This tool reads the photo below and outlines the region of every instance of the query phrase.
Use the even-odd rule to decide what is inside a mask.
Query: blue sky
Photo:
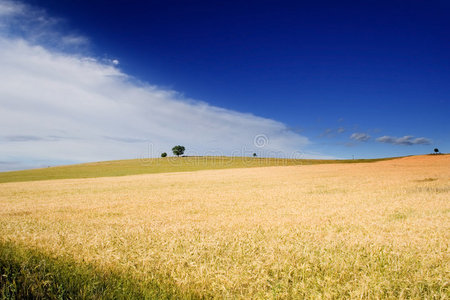
[[[73,62],[73,58],[95,60],[93,68],[105,68],[106,76],[117,76],[133,95],[141,86],[153,90],[138,103],[133,103],[137,111],[145,110],[156,103],[147,103],[144,99],[155,97],[154,93],[166,93],[168,104],[165,113],[150,110],[154,123],[139,125],[140,131],[132,127],[115,136],[124,126],[108,132],[107,128],[117,112],[110,112],[92,99],[103,113],[104,122],[95,121],[84,111],[66,114],[54,108],[62,105],[60,100],[48,104],[47,114],[54,118],[61,116],[74,122],[54,128],[30,126],[2,132],[0,142],[5,149],[0,160],[15,168],[72,162],[135,157],[150,145],[152,157],[173,144],[184,143],[198,154],[221,151],[225,154],[258,151],[261,155],[288,156],[295,152],[307,157],[366,158],[429,153],[436,147],[449,153],[450,69],[450,3],[446,1],[141,1],[107,1],[29,0],[24,2],[0,0],[0,9],[16,7],[15,12],[3,13],[2,34],[4,44],[22,39],[28,48],[21,47],[24,56],[34,52],[33,46],[40,46],[47,56],[64,58],[63,64]],[[97,135],[106,141],[93,149],[86,147],[97,138],[89,129],[75,137],[76,120],[81,118],[98,130]],[[191,140],[179,126],[166,131],[158,127],[169,128],[167,121],[156,122],[157,116],[182,120],[192,135]],[[10,92],[0,90],[0,105],[25,116],[17,105],[26,95],[15,95],[14,108],[6,100]],[[99,89],[104,81],[100,79],[92,94],[114,99],[116,94]],[[258,135],[267,136],[267,147],[255,147],[253,138]],[[53,160],[46,150],[59,144],[66,155],[57,154]],[[60,88],[68,84],[59,82],[59,91],[64,99],[72,89],[87,90],[79,86],[65,90]],[[16,84],[26,71],[18,65],[10,67],[17,71]],[[131,111],[123,121],[128,124],[137,118]],[[54,90],[46,90],[36,83],[42,94],[55,94]],[[17,118],[2,126],[16,127]],[[198,119],[211,119],[210,123],[195,124]],[[107,144],[108,137],[123,144]],[[37,149],[31,153],[24,150],[17,153],[18,148]],[[15,45],[11,45],[11,52],[21,53]],[[38,72],[27,75],[43,77]],[[35,104],[49,99],[35,99]],[[110,151],[118,146],[124,151]],[[214,134],[215,125],[222,130]],[[23,24],[21,30],[12,24]],[[213,120],[228,120],[226,124]],[[9,53],[0,53],[5,58]]]

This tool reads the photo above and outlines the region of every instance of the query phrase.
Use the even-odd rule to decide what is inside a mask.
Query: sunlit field
[[[450,276],[449,240],[450,236],[450,155],[429,155],[366,163],[281,166],[197,171],[83,179],[69,179],[0,183],[0,241],[1,293],[4,298],[31,295],[35,297],[140,298],[214,298],[239,299],[260,298],[303,299],[359,298],[368,299],[448,299]]]

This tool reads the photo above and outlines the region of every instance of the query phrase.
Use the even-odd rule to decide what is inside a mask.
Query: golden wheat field
[[[403,158],[372,163],[292,166],[168,173],[105,178],[56,180],[0,184],[0,239],[28,249],[35,249],[53,257],[68,257],[79,264],[92,264],[104,271],[110,270],[130,276],[143,288],[151,279],[175,288],[191,298],[226,298],[231,299],[266,298],[357,298],[388,299],[407,298],[448,299],[450,275],[449,243],[450,233],[450,155],[430,155]]]

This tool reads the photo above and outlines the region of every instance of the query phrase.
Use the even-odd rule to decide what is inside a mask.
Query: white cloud
[[[422,137],[418,138],[415,138],[412,136],[394,137],[388,136],[383,136],[376,139],[376,141],[383,143],[388,143],[398,145],[404,145],[408,146],[415,145],[427,145],[431,144],[431,140],[427,138]]]
[[[370,139],[370,135],[369,135],[365,133],[353,133],[350,137],[350,139],[361,142],[365,142],[369,140]]]
[[[44,42],[36,38],[17,37],[0,30],[0,156],[2,160],[1,170],[61,163],[131,158],[146,156],[159,156],[159,152],[168,152],[175,143],[185,145],[190,154],[204,154],[247,155],[257,150],[261,155],[282,156],[309,157],[326,157],[319,154],[305,152],[305,148],[310,142],[307,138],[289,130],[282,122],[212,106],[192,99],[185,99],[175,91],[167,90],[148,84],[140,83],[117,68],[119,61],[102,62],[80,54],[69,54],[46,47]],[[268,141],[262,149],[254,146],[254,137],[259,134],[265,135]],[[11,2],[0,0],[0,12],[6,13]],[[62,39],[72,39],[78,44],[77,37],[57,35]],[[25,11],[17,7],[16,11]]]

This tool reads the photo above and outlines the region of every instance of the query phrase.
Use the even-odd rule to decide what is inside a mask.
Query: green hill
[[[377,159],[345,160],[331,160],[297,159],[264,158],[200,156],[202,157],[177,157],[125,160],[109,161],[71,165],[45,168],[5,172],[0,172],[0,183],[60,179],[90,178],[132,175],[171,172],[180,172],[213,169],[242,168],[251,167],[276,166],[341,163],[355,163],[381,161],[389,158]]]

